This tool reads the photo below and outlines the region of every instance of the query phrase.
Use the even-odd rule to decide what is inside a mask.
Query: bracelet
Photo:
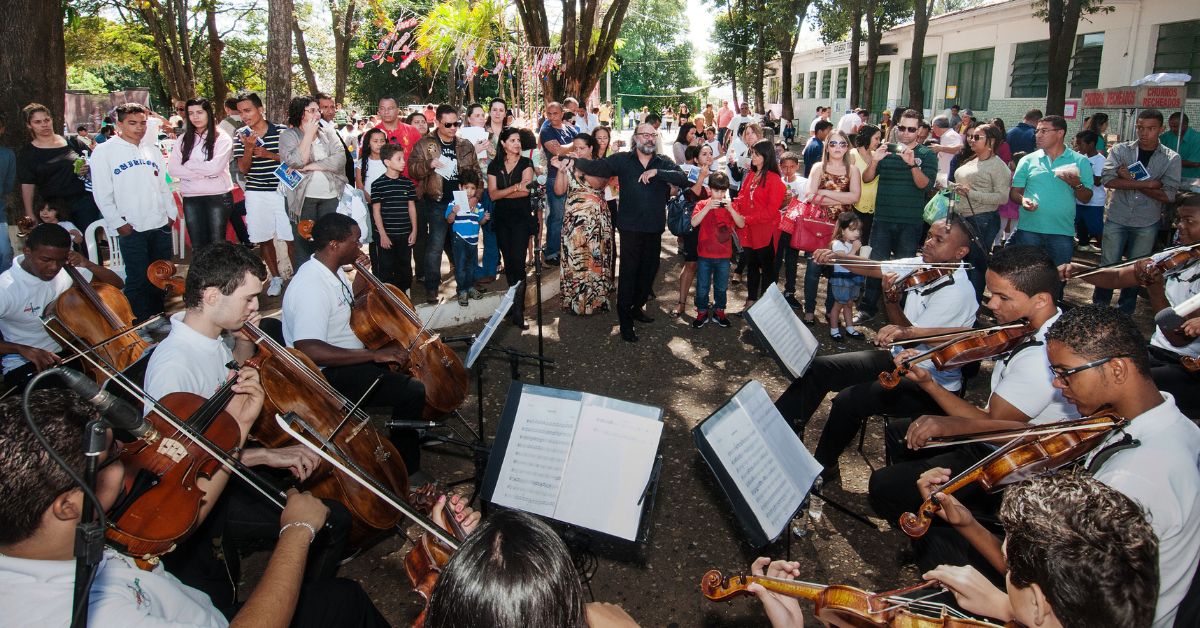
[[[295,527],[302,527],[307,528],[310,533],[310,546],[315,539],[316,531],[314,526],[307,522],[301,521],[296,521],[283,525],[279,532],[279,536],[282,537],[283,533],[290,528]]]

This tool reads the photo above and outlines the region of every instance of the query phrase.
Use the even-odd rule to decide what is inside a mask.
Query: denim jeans
[[[972,244],[970,252],[965,261],[971,264],[972,268],[966,272],[975,290],[977,300],[982,300],[985,286],[985,276],[990,256],[991,246],[1000,228],[1000,216],[996,210],[965,217],[967,221],[974,227],[976,239]]]
[[[555,260],[559,259],[562,238],[562,231],[564,216],[566,195],[557,195],[553,193],[554,177],[547,180],[546,187],[547,191],[546,196],[549,208],[545,221],[546,234],[543,258],[550,260]]]
[[[1074,251],[1074,237],[1070,235],[1032,233],[1018,228],[1008,242],[1013,245],[1031,245],[1041,247],[1048,253],[1056,267],[1071,262]],[[1066,282],[1060,282],[1058,292],[1054,296],[1057,302],[1062,300],[1062,289]]]
[[[1104,223],[1100,261],[1101,266],[1118,263],[1123,258],[1132,259],[1149,255],[1153,250],[1158,228],[1157,224],[1145,227],[1130,227],[1111,222]],[[1117,307],[1127,314],[1133,314],[1140,288],[1132,287],[1121,290]],[[1110,305],[1113,289],[1094,288],[1093,303],[1106,306]]]
[[[810,256],[806,256],[807,262],[804,280],[804,310],[806,314],[814,314],[816,309],[816,301],[823,269],[821,265],[814,262]],[[825,301],[825,310],[826,314],[831,311],[833,303],[832,299],[828,298],[828,287],[827,289],[827,297]]]
[[[440,273],[441,261],[449,225],[445,218],[445,205],[438,200],[425,199],[419,205],[419,213],[428,229],[424,252],[423,269],[424,285],[427,295],[436,296],[441,277]]]
[[[455,266],[456,289],[458,294],[466,293],[474,285],[475,271],[478,260],[478,243],[470,244],[457,234],[450,234],[453,241],[452,247]]]
[[[129,236],[119,236],[120,251],[125,263],[126,274],[124,292],[130,303],[135,319],[135,324],[163,312],[163,292],[148,281],[147,270],[150,263],[160,260],[171,260],[173,255],[171,224],[169,223],[159,228],[143,231],[133,231]]]
[[[183,197],[183,206],[186,226],[193,253],[214,242],[225,241],[226,226],[232,211],[232,193]]]
[[[324,216],[336,212],[340,202],[339,198],[320,199],[316,198],[305,198],[299,216],[299,220],[310,220],[315,221]],[[314,251],[311,241],[300,236],[296,231],[297,223],[292,224],[294,243],[295,258],[292,266],[297,269],[313,255]]]
[[[713,258],[699,257],[697,264],[697,286],[695,300],[696,312],[706,312],[709,307],[709,292],[711,287],[713,294],[713,305],[716,310],[724,310],[726,306],[727,289],[730,271],[730,263],[728,258]]]
[[[0,212],[0,273],[8,269],[11,265],[13,258],[13,252],[7,224],[4,219],[4,216]]]
[[[475,274],[476,278],[491,278],[495,276],[500,263],[500,253],[495,232],[491,220],[481,225],[481,238],[483,242],[483,252],[480,264],[476,267]],[[485,211],[489,213],[493,211],[494,205],[485,189],[481,201]]]
[[[869,244],[871,248],[870,259],[879,261],[914,256],[921,244],[921,238],[924,225],[920,223],[914,224],[905,224],[890,222],[876,218],[873,222]],[[859,303],[860,312],[873,316],[878,313],[878,302],[882,292],[881,279],[867,278],[863,296]]]

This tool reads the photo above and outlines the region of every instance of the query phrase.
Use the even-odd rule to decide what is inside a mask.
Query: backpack
[[[691,232],[692,228],[691,220],[694,204],[688,201],[683,191],[682,191],[669,201],[667,205],[667,228],[671,234],[680,237],[684,236]]]

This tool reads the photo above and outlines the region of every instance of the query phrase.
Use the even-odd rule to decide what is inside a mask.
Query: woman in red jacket
[[[786,187],[782,180],[775,151],[770,141],[762,140],[753,145],[750,150],[751,163],[750,171],[736,199],[738,210],[745,218],[745,227],[738,230],[739,240],[747,260],[747,296],[745,307],[749,308],[773,280],[775,239],[780,218],[780,209],[784,202]]]

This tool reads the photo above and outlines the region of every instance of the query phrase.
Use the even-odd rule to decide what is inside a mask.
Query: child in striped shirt
[[[460,306],[466,307],[470,299],[480,299],[485,290],[474,286],[474,270],[477,263],[480,226],[490,220],[490,213],[483,211],[480,201],[481,182],[476,171],[468,169],[459,172],[459,190],[467,196],[466,207],[454,200],[448,205],[445,215],[447,221],[453,225],[453,234],[452,249],[455,266],[455,275],[457,286],[457,297]]]

